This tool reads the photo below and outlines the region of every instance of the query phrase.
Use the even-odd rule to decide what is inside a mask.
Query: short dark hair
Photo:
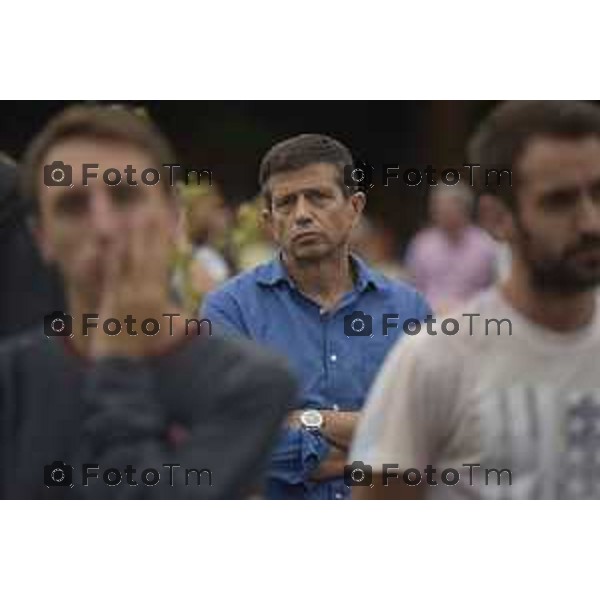
[[[482,168],[473,168],[474,180],[478,193],[490,193],[499,196],[511,209],[516,210],[515,190],[519,183],[519,174],[515,167],[527,144],[533,137],[542,136],[566,139],[577,139],[592,135],[600,137],[600,107],[590,102],[578,101],[509,101],[500,104],[484,119],[471,138],[468,147],[468,159],[471,164],[479,164]],[[499,178],[491,177],[496,183],[492,185],[485,181],[485,169],[510,169],[512,173],[512,187],[505,175]]]
[[[353,164],[353,158],[348,148],[334,138],[321,134],[301,134],[278,143],[269,150],[261,161],[259,172],[259,183],[261,191],[267,202],[270,206],[270,193],[266,185],[270,177],[279,173],[298,170],[316,163],[324,163],[334,165],[338,171],[339,185],[346,197],[350,196],[355,192],[355,188],[344,186],[344,168]]]
[[[32,201],[36,210],[39,208],[39,169],[44,158],[52,147],[66,140],[80,138],[115,142],[131,145],[147,153],[158,168],[165,164],[173,164],[175,159],[173,150],[169,142],[149,118],[140,115],[128,108],[121,106],[81,104],[68,107],[53,117],[29,144],[22,163],[20,180],[21,190],[24,197]],[[160,183],[170,196],[175,192],[168,177],[162,176]]]

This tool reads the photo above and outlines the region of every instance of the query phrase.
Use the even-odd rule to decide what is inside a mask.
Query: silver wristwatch
[[[320,431],[323,425],[324,418],[320,411],[315,409],[309,409],[302,412],[299,418],[302,425],[306,430],[311,431]]]

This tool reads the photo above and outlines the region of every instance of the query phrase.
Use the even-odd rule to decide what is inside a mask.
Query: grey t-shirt
[[[494,288],[482,294],[460,312],[447,317],[456,319],[460,329],[453,335],[443,335],[440,318],[435,325],[438,336],[429,335],[424,326],[416,337],[403,339],[390,353],[372,389],[356,434],[351,457],[371,465],[376,478],[386,464],[399,464],[387,470],[395,475],[414,468],[422,473],[421,485],[430,498],[600,498],[600,295],[592,322],[578,331],[564,334],[551,331],[528,320],[505,300],[498,289]],[[438,485],[428,485],[425,471],[428,465],[437,470],[431,479]],[[445,469],[447,484],[443,483],[442,473]],[[459,476],[456,484],[453,469]]]
[[[166,355],[142,359],[119,358],[90,361],[72,353],[62,337],[46,338],[41,332],[28,333],[0,345],[0,498],[243,498],[255,493],[264,473],[271,448],[295,393],[295,384],[281,361],[248,343],[213,337],[193,337]]]

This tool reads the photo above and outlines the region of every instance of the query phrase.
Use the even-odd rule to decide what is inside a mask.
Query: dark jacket
[[[256,492],[263,478],[269,455],[296,395],[295,383],[280,361],[251,344],[207,336],[188,339],[167,355],[144,359],[120,358],[89,361],[73,353],[63,337],[46,337],[38,330],[7,340],[0,346],[0,498],[31,499],[192,499],[245,498]]]
[[[11,335],[43,322],[43,316],[64,307],[62,288],[59,278],[43,262],[27,224],[31,211],[30,205],[18,196],[16,182],[16,167],[0,160],[0,337]]]

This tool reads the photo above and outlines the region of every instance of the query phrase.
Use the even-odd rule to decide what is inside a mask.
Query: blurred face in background
[[[430,217],[433,225],[449,233],[460,232],[469,222],[469,211],[467,203],[460,190],[447,186],[436,189],[432,194],[430,198]]]
[[[193,193],[186,199],[188,232],[191,241],[197,244],[217,243],[223,240],[232,224],[232,215],[230,209],[226,206],[224,198],[218,193],[214,193],[209,186],[201,188],[197,193]]]
[[[139,221],[139,217],[150,210],[156,210],[173,232],[174,240],[177,226],[177,213],[172,202],[162,184],[148,185],[142,183],[141,174],[144,169],[156,166],[147,154],[134,146],[123,143],[83,138],[75,138],[59,142],[50,148],[39,168],[39,202],[40,210],[37,235],[45,259],[58,267],[68,289],[74,289],[88,296],[96,297],[104,284],[106,261],[102,259],[111,245],[120,238],[127,237],[132,229]],[[43,165],[59,160],[72,167],[72,186],[45,186],[43,179]],[[102,174],[109,168],[119,169],[122,176],[120,185],[109,186],[103,181]],[[83,163],[99,164],[98,168],[88,170],[97,174],[96,178],[88,179],[87,186],[82,185]],[[138,185],[134,186],[126,184],[125,167],[130,164],[136,171],[131,177]]]
[[[567,140],[545,137],[539,137],[532,140],[526,147],[518,162],[517,212],[510,221],[506,236],[516,254],[528,268],[533,283],[536,287],[561,292],[576,292],[586,290],[600,283],[600,139],[596,137]]]
[[[347,197],[342,189],[341,176],[335,165],[324,163],[315,163],[304,168],[271,176],[267,184],[271,197],[270,210],[265,210],[263,214],[275,240],[281,248],[285,256],[299,262],[306,261],[320,261],[347,249],[348,243],[353,227],[357,224],[365,203],[364,195],[360,193]]]

